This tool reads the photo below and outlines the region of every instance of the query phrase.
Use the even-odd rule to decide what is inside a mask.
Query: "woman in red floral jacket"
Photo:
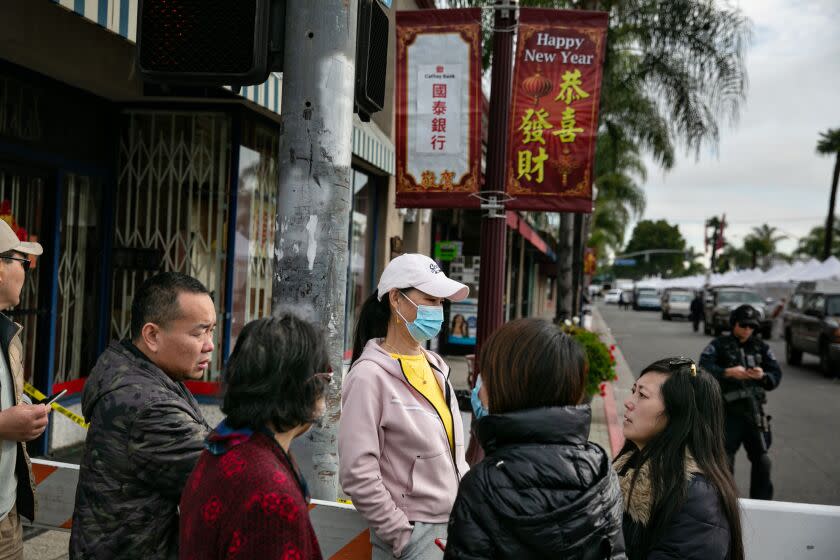
[[[206,447],[186,484],[180,503],[180,558],[184,560],[276,558],[286,560],[322,559],[318,542],[309,518],[307,485],[289,452],[290,441],[308,430],[324,412],[324,396],[331,377],[330,370],[323,336],[314,326],[290,314],[279,318],[261,319],[247,324],[239,336],[225,373],[226,389],[222,410],[227,416],[207,438]]]

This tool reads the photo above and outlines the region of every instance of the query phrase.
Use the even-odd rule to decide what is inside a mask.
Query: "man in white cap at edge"
[[[31,263],[30,256],[38,256],[44,252],[40,243],[22,241],[6,221],[0,219],[0,349],[3,356],[0,360],[0,560],[23,559],[22,529],[19,516],[23,515],[34,520],[34,480],[25,442],[33,440],[43,433],[48,423],[49,406],[40,404],[29,404],[22,399],[24,381],[23,360],[23,350],[20,334],[23,328],[1,312],[19,305],[23,285]]]

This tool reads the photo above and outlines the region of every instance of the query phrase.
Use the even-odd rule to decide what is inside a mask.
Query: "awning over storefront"
[[[368,163],[390,175],[395,174],[395,150],[393,144],[387,136],[372,122],[365,123],[360,120],[357,115],[353,115],[353,128],[352,153]]]
[[[532,244],[537,250],[544,254],[553,261],[557,260],[554,252],[549,246],[541,237],[538,232],[531,227],[516,211],[506,211],[506,220],[507,226],[516,231]]]

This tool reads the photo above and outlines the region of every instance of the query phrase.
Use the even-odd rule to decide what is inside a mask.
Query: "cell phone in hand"
[[[445,551],[447,540],[448,539],[444,539],[436,538],[434,542],[441,550]]]
[[[56,401],[64,395],[67,391],[67,388],[53,394],[38,402],[38,404],[49,405]]]

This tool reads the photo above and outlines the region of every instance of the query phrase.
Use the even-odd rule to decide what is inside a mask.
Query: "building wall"
[[[403,252],[413,252],[431,255],[431,243],[432,231],[430,213],[417,212],[417,220],[407,223],[405,219],[407,212],[396,208],[396,178],[392,175],[388,178],[387,191],[381,202],[381,207],[384,211],[380,223],[385,233],[380,237],[382,241],[378,247],[376,276],[378,277],[391,258],[396,255],[391,252],[391,239],[397,237],[403,241]],[[394,143],[395,139],[395,83],[396,47],[396,10],[418,10],[422,3],[415,0],[395,0],[388,13],[390,24],[388,59],[388,78],[386,82],[386,106],[383,111],[373,116],[372,120]],[[421,215],[428,216],[424,220]]]

